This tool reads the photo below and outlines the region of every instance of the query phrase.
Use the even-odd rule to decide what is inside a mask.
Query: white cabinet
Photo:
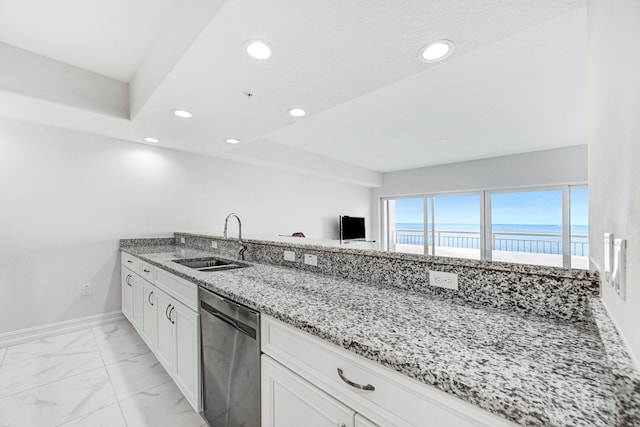
[[[178,301],[174,301],[174,309],[170,311],[170,317],[173,321],[175,346],[175,359],[173,376],[176,383],[194,407],[200,410],[200,350],[199,319],[200,315],[185,306]]]
[[[133,291],[133,285],[131,281],[135,274],[129,269],[122,267],[122,281],[121,285],[122,301],[122,311],[124,315],[127,319],[133,323],[133,313],[132,309]]]
[[[130,280],[132,292],[132,317],[131,321],[140,334],[143,329],[143,284],[144,280],[140,276],[134,275]]]
[[[139,332],[144,340],[151,349],[154,349],[157,341],[157,294],[155,286],[143,279],[142,284],[143,297],[142,302],[143,306],[142,311],[142,326]]]
[[[298,427],[302,425],[318,427],[354,427],[355,412],[271,359],[263,354],[261,361],[262,415],[262,427]]]
[[[200,347],[200,330],[199,315],[197,311],[197,285],[179,278],[123,252],[122,259],[122,312],[132,324],[183,393],[185,397],[196,411],[200,412],[202,407]],[[144,278],[152,278],[153,284]]]
[[[158,290],[156,299],[157,303],[157,337],[155,349],[156,356],[161,363],[169,373],[173,370],[174,356],[174,352],[175,338],[174,340],[175,330],[169,316],[169,312],[172,306],[173,299],[163,292]]]
[[[172,377],[177,385],[191,404],[197,411],[201,411],[200,362],[199,314],[188,308],[174,298],[157,288],[157,326],[156,355],[158,359]]]

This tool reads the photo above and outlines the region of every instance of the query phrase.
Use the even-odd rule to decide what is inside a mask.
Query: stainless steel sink
[[[244,263],[212,257],[208,258],[184,259],[172,260],[174,262],[195,270],[204,272],[226,270],[247,267],[250,265]]]

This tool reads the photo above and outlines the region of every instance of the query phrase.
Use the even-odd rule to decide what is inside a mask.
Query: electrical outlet
[[[295,252],[293,251],[289,251],[285,250],[284,253],[284,260],[288,261],[295,262]]]
[[[81,287],[81,295],[85,296],[87,295],[91,295],[92,293],[92,291],[91,284],[83,284]]]
[[[433,286],[457,290],[458,288],[458,275],[454,273],[449,273],[437,271],[429,271],[429,285]]]
[[[216,249],[218,248],[218,244],[217,241],[211,241],[211,248]]]
[[[308,265],[315,266],[317,266],[317,257],[316,255],[304,254],[304,263]]]

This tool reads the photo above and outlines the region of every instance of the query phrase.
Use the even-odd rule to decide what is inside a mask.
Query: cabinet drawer
[[[141,268],[140,272],[141,276],[150,282],[154,282],[154,266],[150,264],[143,261],[141,261]]]
[[[137,258],[127,253],[123,252],[122,252],[121,256],[122,260],[122,264],[134,272],[138,274],[140,274],[141,265],[141,261]]]
[[[498,417],[470,404],[392,370],[267,316],[262,316],[262,351],[269,355],[320,388],[381,426],[393,425],[408,426],[426,425],[459,427],[480,426],[515,426],[510,422]],[[362,390],[348,384],[347,380],[355,384],[374,386],[374,390]]]
[[[159,268],[154,269],[155,280],[154,281],[155,285],[171,296],[175,298],[192,310],[198,312],[198,289],[197,285],[193,283],[178,277]]]

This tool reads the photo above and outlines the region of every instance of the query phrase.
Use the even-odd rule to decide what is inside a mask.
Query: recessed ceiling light
[[[233,138],[232,138],[225,139],[226,142],[232,144],[237,144],[241,141],[240,140]]]
[[[262,60],[267,59],[272,55],[271,49],[267,43],[263,41],[257,40],[250,40],[244,43],[244,49],[248,55],[255,59]]]
[[[448,57],[454,52],[455,46],[453,42],[448,40],[437,40],[439,41],[432,42],[422,47],[418,52],[418,59],[423,62],[427,63],[440,61]]]
[[[446,139],[441,139],[437,142],[442,143],[446,143],[449,141]]]
[[[190,118],[192,117],[192,113],[188,111],[179,109],[174,109],[173,112],[174,115],[181,118]]]
[[[288,110],[288,111],[291,116],[297,117],[301,117],[306,115],[306,111],[300,108],[292,108]]]
[[[158,143],[159,141],[158,139],[149,137],[146,137],[145,139],[144,137],[144,141],[151,143]]]

